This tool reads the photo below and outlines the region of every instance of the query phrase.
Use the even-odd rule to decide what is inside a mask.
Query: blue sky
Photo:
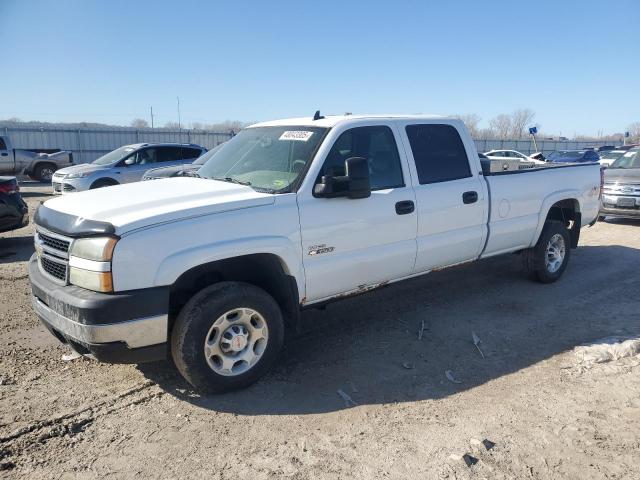
[[[176,96],[180,97],[183,123],[234,120],[250,121],[312,114],[318,107],[325,113],[397,113],[478,114],[483,121],[521,107],[533,109],[544,131],[564,135],[620,132],[633,121],[640,121],[640,0],[580,1],[332,1],[162,1],[0,0],[0,118],[52,121],[93,121],[127,125],[134,117],[149,118],[149,105],[153,105],[158,124],[177,120]]]

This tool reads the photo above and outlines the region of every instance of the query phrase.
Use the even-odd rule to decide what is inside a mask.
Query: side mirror
[[[336,176],[326,175],[322,176],[319,183],[314,186],[314,197],[329,198],[346,197],[353,199],[367,198],[371,194],[368,162],[366,158],[358,157],[353,157],[345,160],[345,169],[346,175],[342,176]]]
[[[128,166],[133,165],[135,162],[135,158],[131,157],[129,158],[127,158],[124,162],[125,165]]]
[[[367,198],[371,196],[370,178],[368,160],[362,157],[353,157],[347,159],[345,162],[346,177],[348,178],[348,198],[353,199]]]

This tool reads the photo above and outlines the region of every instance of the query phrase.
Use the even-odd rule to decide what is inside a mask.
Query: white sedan
[[[513,150],[491,150],[484,153],[488,158],[493,159],[504,160],[504,159],[524,161],[525,162],[531,162],[537,164],[543,164],[546,162],[539,160],[535,159],[520,152]]]

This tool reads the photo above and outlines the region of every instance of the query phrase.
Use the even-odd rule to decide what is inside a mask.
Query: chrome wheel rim
[[[566,249],[564,237],[560,234],[556,234],[551,237],[547,245],[545,261],[548,272],[553,273],[557,272],[562,265],[565,257]]]
[[[215,321],[209,330],[205,339],[204,350],[205,358],[209,366],[215,373],[225,376],[235,376],[247,372],[258,362],[265,352],[268,341],[268,326],[263,316],[255,310],[248,308],[238,308],[226,312]]]
[[[41,177],[43,181],[50,181],[52,178],[54,172],[55,171],[51,168],[46,167],[41,170]]]

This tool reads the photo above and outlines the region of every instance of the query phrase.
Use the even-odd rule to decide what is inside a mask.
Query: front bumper
[[[49,280],[41,273],[34,254],[29,263],[29,273],[33,296],[32,301],[35,312],[49,331],[62,342],[67,344],[83,355],[89,355],[101,361],[112,363],[139,363],[166,358],[167,352],[168,322],[168,288],[162,287],[109,294],[94,292],[71,285],[63,286],[56,284]]]
[[[604,216],[604,215],[627,218],[640,218],[640,197],[623,195],[613,195],[608,193],[603,195],[600,207],[599,215]],[[626,201],[627,206],[622,207],[620,206],[621,200]]]
[[[73,193],[73,192],[89,190],[91,185],[95,179],[92,176],[80,177],[69,179],[54,174],[52,178],[52,189],[54,194],[62,194]]]

